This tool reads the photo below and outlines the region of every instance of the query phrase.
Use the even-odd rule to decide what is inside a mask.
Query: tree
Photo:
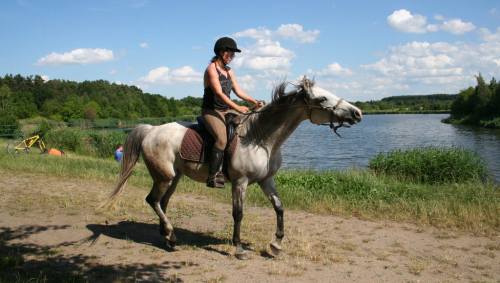
[[[471,104],[470,100],[473,95],[475,91],[473,87],[468,87],[470,88],[461,90],[454,102],[452,103],[451,108],[451,116],[458,118],[468,115],[473,111],[472,102]]]
[[[1,106],[3,110],[6,110],[10,99],[11,92],[10,88],[6,85],[3,85],[0,89],[0,100]]]
[[[38,114],[37,108],[32,95],[30,92],[13,92],[11,95],[12,99],[13,109],[14,115],[21,119],[36,117]]]
[[[471,98],[472,107],[474,111],[474,113],[484,115],[484,114],[488,115],[492,109],[487,105],[491,98],[491,92],[489,88],[486,84],[480,72],[476,77],[477,83],[474,93]]]
[[[78,100],[74,99],[66,102],[61,110],[61,114],[63,118],[66,122],[70,120],[77,119],[82,119],[84,115],[84,107],[82,103]]]
[[[102,117],[102,112],[100,106],[94,101],[89,101],[84,107],[84,112],[83,116],[84,118],[93,122]]]

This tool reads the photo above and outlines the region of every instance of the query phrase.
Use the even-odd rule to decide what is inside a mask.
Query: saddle
[[[215,140],[206,128],[201,116],[197,117],[198,124],[195,124],[189,127],[183,138],[181,146],[180,155],[182,159],[189,161],[201,163],[210,161],[211,153],[213,147],[215,143]],[[226,174],[227,166],[227,160],[230,160],[236,150],[238,142],[238,138],[236,130],[237,125],[236,117],[239,116],[233,113],[229,113],[225,115],[227,134],[227,143],[224,155],[223,170]]]

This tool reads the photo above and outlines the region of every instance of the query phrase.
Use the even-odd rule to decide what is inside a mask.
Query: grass
[[[442,178],[435,182],[431,181],[435,173],[431,172],[433,167],[429,165],[427,170],[421,170],[422,177],[402,178],[409,175],[398,172],[394,173],[389,169],[365,170],[353,169],[340,172],[328,171],[297,170],[281,171],[275,176],[276,185],[286,209],[296,209],[316,213],[344,216],[418,223],[440,227],[453,227],[461,231],[482,235],[498,235],[500,231],[500,190],[495,185],[479,182],[484,178],[478,173],[470,177],[452,178],[453,182],[447,182]],[[19,172],[30,172],[68,178],[89,180],[104,183],[111,186],[116,183],[119,173],[119,164],[112,160],[75,155],[68,158],[36,154],[28,154],[8,155],[5,150],[0,150],[0,169]],[[230,190],[214,190],[206,189],[205,185],[184,177],[179,184],[177,192],[208,196],[214,200],[226,203],[231,201]],[[136,166],[127,184],[149,190],[152,184],[152,180],[145,166]],[[422,149],[408,152],[410,156],[440,154],[446,156],[451,160],[461,160],[466,163],[463,157],[453,159],[453,156],[462,154],[470,157],[471,163],[475,162],[469,152],[454,148],[449,151],[431,148],[426,151]],[[271,207],[269,201],[257,185],[248,186],[246,197],[246,205]],[[147,210],[142,199],[123,201],[125,211],[134,209]],[[396,152],[397,158],[401,159],[405,152]],[[414,168],[419,166],[416,161],[411,161]],[[0,142],[0,148],[6,146],[7,142]],[[61,205],[65,205],[65,199],[60,199]],[[461,167],[471,166],[465,164]]]

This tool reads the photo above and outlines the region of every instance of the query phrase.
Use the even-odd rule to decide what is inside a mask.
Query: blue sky
[[[202,76],[212,56],[215,41],[222,36],[231,36],[242,50],[230,64],[244,90],[256,99],[269,101],[273,84],[284,78],[293,81],[303,76],[315,77],[317,85],[349,101],[377,100],[387,96],[444,93],[457,93],[462,89],[475,85],[475,77],[480,71],[488,82],[493,76],[500,80],[500,1],[359,1],[355,0],[347,1],[154,1],[138,0],[38,1],[3,1],[0,10],[0,74],[40,75],[45,79],[64,79],[78,82],[103,79],[113,82],[139,86],[144,92],[178,98],[189,96],[201,97],[203,93]]]

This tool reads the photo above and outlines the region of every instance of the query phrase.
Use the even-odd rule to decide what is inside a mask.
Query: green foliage
[[[0,116],[0,135],[4,135],[15,134],[20,133],[20,124],[16,116],[12,115],[7,115],[5,116]]]
[[[31,93],[27,92],[14,92],[10,94],[12,104],[14,108],[13,113],[15,115],[20,119],[37,117],[38,111],[32,95]]]
[[[369,161],[370,170],[371,169],[378,173],[394,175],[400,178],[412,180],[425,183],[446,183],[476,181],[486,181],[487,177],[487,167],[483,160],[479,157],[476,151],[472,151],[468,149],[454,146],[450,148],[439,148],[435,147],[419,148],[404,151],[400,150],[388,152],[387,154],[380,153]]]
[[[480,72],[476,77],[477,83],[476,88],[470,87],[459,92],[457,99],[453,103],[451,109],[451,116],[448,118],[442,121],[446,123],[477,125],[490,128],[495,128],[500,129],[500,124],[498,120],[500,117],[500,89],[494,77],[490,82],[490,85],[486,84]]]

